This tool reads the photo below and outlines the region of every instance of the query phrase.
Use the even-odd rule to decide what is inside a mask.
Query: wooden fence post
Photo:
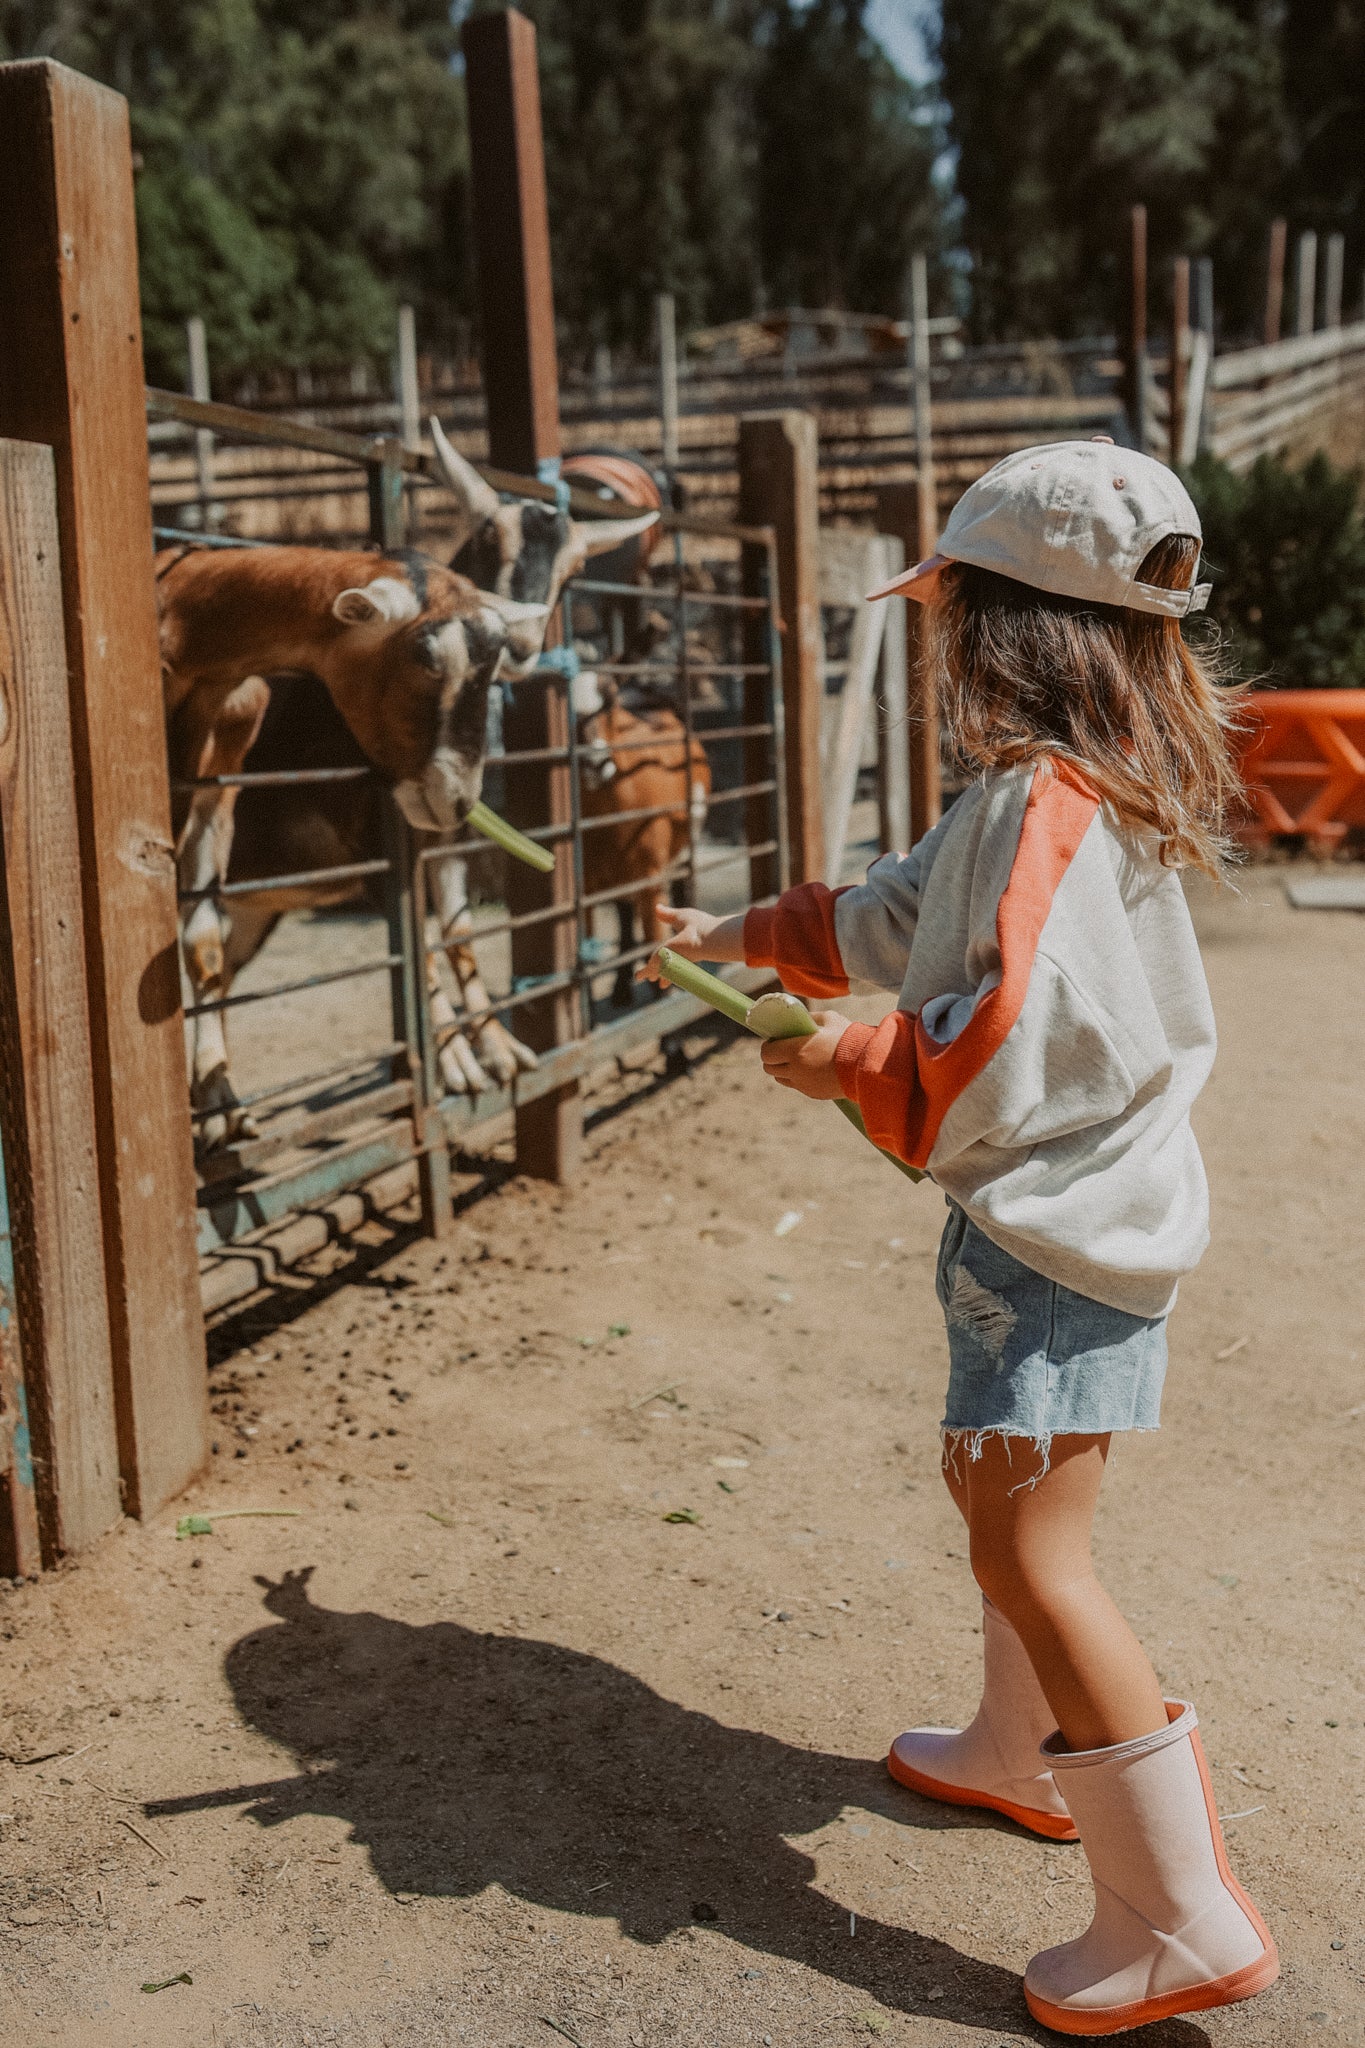
[[[1168,460],[1172,467],[1179,465],[1184,456],[1187,382],[1191,340],[1190,321],[1190,293],[1191,269],[1189,257],[1180,256],[1173,260],[1173,304],[1169,382]]]
[[[1287,223],[1282,217],[1271,221],[1268,238],[1266,293],[1263,332],[1263,340],[1266,345],[1273,345],[1281,339],[1287,244]]]
[[[933,553],[937,538],[937,494],[933,455],[932,422],[932,394],[927,274],[927,262],[923,253],[917,251],[911,260],[911,297],[909,331],[910,376],[920,528],[914,559],[924,559]]]
[[[1300,234],[1297,242],[1295,280],[1295,336],[1304,336],[1314,332],[1316,301],[1317,237],[1315,231],[1307,230]]]
[[[1345,238],[1341,232],[1334,232],[1327,237],[1325,248],[1323,299],[1323,325],[1327,330],[1341,328],[1343,317],[1343,297]]]
[[[1311,227],[1305,227],[1293,255],[1293,333],[1311,335],[1314,330],[1314,314],[1318,309],[1318,239]]]
[[[185,1488],[209,1452],[207,1379],[196,1247],[195,1193],[180,987],[178,927],[152,552],[146,424],[128,108],[122,96],[45,59],[0,68],[0,435],[52,444],[55,460],[104,1244],[124,1506],[145,1515]]]
[[[888,600],[904,608],[908,674],[906,740],[909,763],[910,803],[909,836],[912,844],[937,822],[942,812],[939,711],[936,693],[922,658],[921,607],[909,600]],[[921,544],[925,521],[917,484],[883,484],[876,493],[876,519],[879,531],[900,537],[910,562],[926,558]]]
[[[561,449],[553,297],[535,30],[528,17],[510,9],[471,17],[463,29],[490,460],[494,466],[556,482]],[[516,915],[562,905],[563,914],[512,932],[512,976],[523,985],[571,974],[577,965],[572,845],[567,837],[555,843],[554,874],[543,878],[516,861],[509,863],[509,907]],[[516,1108],[517,1167],[537,1177],[564,1183],[577,1171],[582,1144],[582,1097],[577,1081]],[[503,723],[507,751],[563,750],[568,742],[567,692],[558,679],[541,673],[518,684]],[[565,763],[539,763],[507,771],[508,809],[521,823],[569,825],[572,814],[569,772]],[[546,1051],[579,1035],[577,991],[569,985],[513,1014],[517,1032],[535,1051]]]
[[[13,1233],[13,1284],[42,1553],[47,1563],[101,1535],[120,1515],[119,1465],[96,1144],[90,1032],[80,914],[81,878],[64,636],[55,472],[50,447],[0,440],[0,977],[6,984],[0,1003],[0,1111]],[[15,1534],[16,1486],[11,1489],[9,1533]]]
[[[415,318],[413,306],[404,304],[398,308],[397,343],[395,367],[395,391],[399,412],[400,433],[404,448],[418,453],[422,445],[422,428]]]
[[[907,736],[908,708],[908,607],[904,601],[885,601],[886,616],[882,642],[878,720],[878,811],[880,851],[907,851],[912,841]],[[889,581],[906,566],[903,541],[894,534],[880,533],[883,552],[883,581]]]
[[[202,529],[211,530],[216,523],[213,507],[215,485],[214,468],[214,438],[211,431],[199,427],[194,433],[194,440],[199,501],[199,523]],[[186,321],[186,331],[189,377],[189,396],[205,402],[212,400],[205,324],[201,316],[193,315]]]
[[[823,672],[820,603],[817,434],[814,415],[794,409],[742,415],[739,422],[740,523],[774,529],[784,714],[787,811],[791,881],[823,880],[825,863],[821,773],[821,731]]]
[[[680,461],[679,434],[679,390],[675,295],[669,292],[657,295],[656,303],[662,463],[671,483]]]
[[[1148,426],[1147,353],[1147,208],[1139,202],[1130,209],[1130,243],[1126,396],[1133,446],[1146,453]]]

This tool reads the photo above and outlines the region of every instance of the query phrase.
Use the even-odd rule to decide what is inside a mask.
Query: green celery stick
[[[734,1022],[764,1038],[812,1036],[818,1027],[800,999],[786,994],[771,993],[753,999],[712,973],[680,957],[666,946],[659,947],[657,957],[661,971],[673,985],[707,1003]],[[855,1104],[840,1098],[835,1104],[851,1125],[872,1144],[861,1113]],[[880,1146],[874,1148],[906,1177],[917,1183],[928,1176]]]
[[[466,817],[467,824],[494,842],[506,852],[542,873],[552,872],[555,864],[554,854],[551,850],[529,839],[480,800],[473,805]]]

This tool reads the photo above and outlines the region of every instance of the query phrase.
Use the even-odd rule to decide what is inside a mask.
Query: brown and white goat
[[[535,659],[543,638],[546,609],[480,590],[464,576],[412,554],[390,556],[304,547],[171,551],[157,561],[163,679],[172,780],[182,782],[240,773],[267,713],[270,675],[303,672],[318,678],[361,753],[389,784],[408,822],[423,830],[453,830],[480,795],[490,685],[505,658],[524,666]],[[198,892],[184,919],[182,951],[195,1004],[218,1002],[226,993],[230,974],[223,919],[211,890],[229,877],[237,789],[178,791],[173,808],[181,886]],[[208,1009],[191,1019],[192,1092],[205,1148],[249,1132],[230,1081],[221,1009]]]
[[[578,521],[553,503],[516,497],[503,498],[453,446],[433,417],[431,427],[436,457],[456,510],[452,568],[498,598],[552,607],[565,581],[593,557],[619,549],[646,533],[659,519],[656,510],[622,519]],[[320,783],[242,792],[230,872],[233,881],[364,861],[383,852],[379,811],[361,785]],[[430,966],[429,988],[442,1081],[450,1092],[476,1094],[536,1065],[536,1057],[494,1016],[473,950],[466,862],[453,853],[428,862],[427,877],[437,932],[471,1022],[462,1029]],[[248,764],[254,771],[339,764],[346,756],[347,736],[313,691],[298,680],[276,694],[276,703]],[[334,902],[361,893],[357,884],[334,890],[321,883],[314,893],[236,898],[230,911],[229,966],[240,967],[260,949],[281,912],[305,901]],[[525,656],[510,647],[499,673],[511,681],[526,674],[539,655],[539,643]]]

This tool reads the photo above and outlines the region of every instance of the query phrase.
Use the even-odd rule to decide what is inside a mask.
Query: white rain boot
[[[1248,1998],[1267,1987],[1278,1976],[1278,1956],[1268,1931],[1229,1869],[1193,1706],[1167,1701],[1169,1727],[1111,1748],[1067,1753],[1055,1731],[1043,1746],[1080,1833],[1096,1889],[1093,1923],[1079,1939],[1042,1952],[1028,1966],[1024,1985],[1029,2009],[1042,2024],[1066,2035],[1106,2035]]]
[[[926,1796],[950,1803],[991,1808],[1051,1840],[1074,1841],[1078,1833],[1049,1770],[1039,1767],[1040,1744],[1055,1728],[1055,1721],[1018,1635],[995,1605],[983,1599],[984,1681],[979,1709],[968,1729],[917,1728],[900,1735],[892,1745],[886,1768],[898,1782]]]

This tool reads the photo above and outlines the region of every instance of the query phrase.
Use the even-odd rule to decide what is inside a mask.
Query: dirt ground
[[[831,1110],[770,1091],[745,1040],[595,1124],[583,1179],[567,1194],[507,1178],[463,1208],[449,1241],[378,1240],[350,1278],[216,1339],[217,1457],[180,1509],[299,1509],[298,1518],[222,1520],[211,1536],[177,1540],[176,1510],[122,1529],[70,1567],[0,1597],[0,2043],[78,2048],[550,2048],[801,2048],[873,2037],[915,2048],[1034,2043],[1019,1980],[1030,1951],[1079,1931],[1088,1913],[1082,1854],[896,1789],[881,1762],[898,1728],[972,1712],[980,1652],[978,1605],[935,1457],[946,1350],[930,1277],[942,1202],[891,1173]],[[1365,1386],[1360,1233],[1365,1210],[1365,921],[1286,907],[1282,870],[1259,869],[1237,898],[1196,903],[1224,1044],[1199,1117],[1214,1192],[1215,1244],[1176,1311],[1164,1430],[1121,1444],[1099,1517],[1100,1565],[1174,1693],[1197,1701],[1234,1860],[1282,1944],[1282,1981],[1253,2004],[1148,2031],[1152,2048],[1365,2044],[1361,1770],[1365,1743]]]

